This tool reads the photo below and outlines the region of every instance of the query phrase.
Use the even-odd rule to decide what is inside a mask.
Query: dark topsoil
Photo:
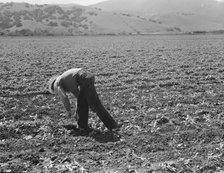
[[[195,172],[199,173],[210,172],[221,172],[224,168],[224,87],[223,83],[224,75],[224,36],[214,35],[202,35],[200,36],[157,36],[103,37],[84,37],[14,38],[1,38],[0,49],[0,172],[53,172],[97,172],[101,173],[108,172],[142,172]],[[37,95],[35,93],[44,91],[48,80],[51,76],[73,67],[83,67],[96,75],[96,87],[103,104],[110,113],[122,126],[118,131],[112,132],[108,131],[92,111],[89,116],[89,126],[94,130],[90,132],[80,132],[76,127],[75,118],[67,119],[64,108],[58,98],[52,95],[41,94]],[[74,113],[75,99],[70,95]]]

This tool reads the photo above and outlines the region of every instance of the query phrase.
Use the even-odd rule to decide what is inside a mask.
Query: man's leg
[[[85,95],[85,91],[81,88],[80,87],[80,92],[77,100],[78,104],[77,102],[77,119],[79,128],[84,129],[88,129],[88,116],[89,106]]]
[[[100,100],[96,91],[94,84],[95,79],[93,75],[85,73],[81,74],[79,79],[80,89],[84,91],[86,98],[88,104],[93,111],[94,112],[97,114],[100,119],[105,125],[109,130],[115,129],[117,126],[117,124],[114,119],[110,116],[109,112],[105,109]]]

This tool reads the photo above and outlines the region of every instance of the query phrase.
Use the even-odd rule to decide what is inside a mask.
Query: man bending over
[[[77,119],[79,128],[83,130],[87,130],[88,128],[88,116],[89,108],[91,108],[93,112],[95,112],[108,129],[111,130],[117,128],[117,124],[113,118],[112,118],[108,112],[103,106],[99,98],[94,85],[95,79],[95,77],[91,74],[85,72],[80,68],[74,68],[68,70],[61,74],[62,75],[52,77],[49,81],[49,88],[48,88],[50,93],[58,95],[63,103],[65,108],[67,112],[68,117],[71,117],[71,108],[70,103],[68,97],[65,93],[72,93],[77,99]]]

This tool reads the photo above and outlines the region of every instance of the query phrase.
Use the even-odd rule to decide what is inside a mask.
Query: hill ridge
[[[0,3],[0,35],[24,35],[28,36],[33,35],[119,35],[142,34],[155,34],[198,33],[209,32],[214,31],[219,32],[223,32],[224,28],[224,22],[222,18],[209,17],[188,12],[151,15],[140,15],[137,13],[129,13],[129,11],[124,12],[120,11],[111,11],[105,10],[96,4],[95,6],[67,5],[60,5],[54,4],[50,5],[46,4],[42,5],[23,3]]]

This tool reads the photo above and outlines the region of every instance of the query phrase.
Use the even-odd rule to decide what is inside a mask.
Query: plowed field
[[[59,172],[96,172],[100,173],[109,172],[127,173],[164,172],[221,172],[224,168],[224,35],[192,35],[190,36],[128,36],[40,37],[0,37],[0,172],[54,173]],[[73,67],[81,67],[96,75],[96,89],[103,104],[114,118],[123,125],[118,132],[109,132],[94,113],[90,112],[89,124],[94,130],[89,133],[81,133],[75,128],[76,122],[74,118],[67,119],[63,105],[55,95],[35,94],[44,91],[47,86],[47,81],[51,76]],[[75,99],[71,96],[72,103],[72,110],[75,111]]]

